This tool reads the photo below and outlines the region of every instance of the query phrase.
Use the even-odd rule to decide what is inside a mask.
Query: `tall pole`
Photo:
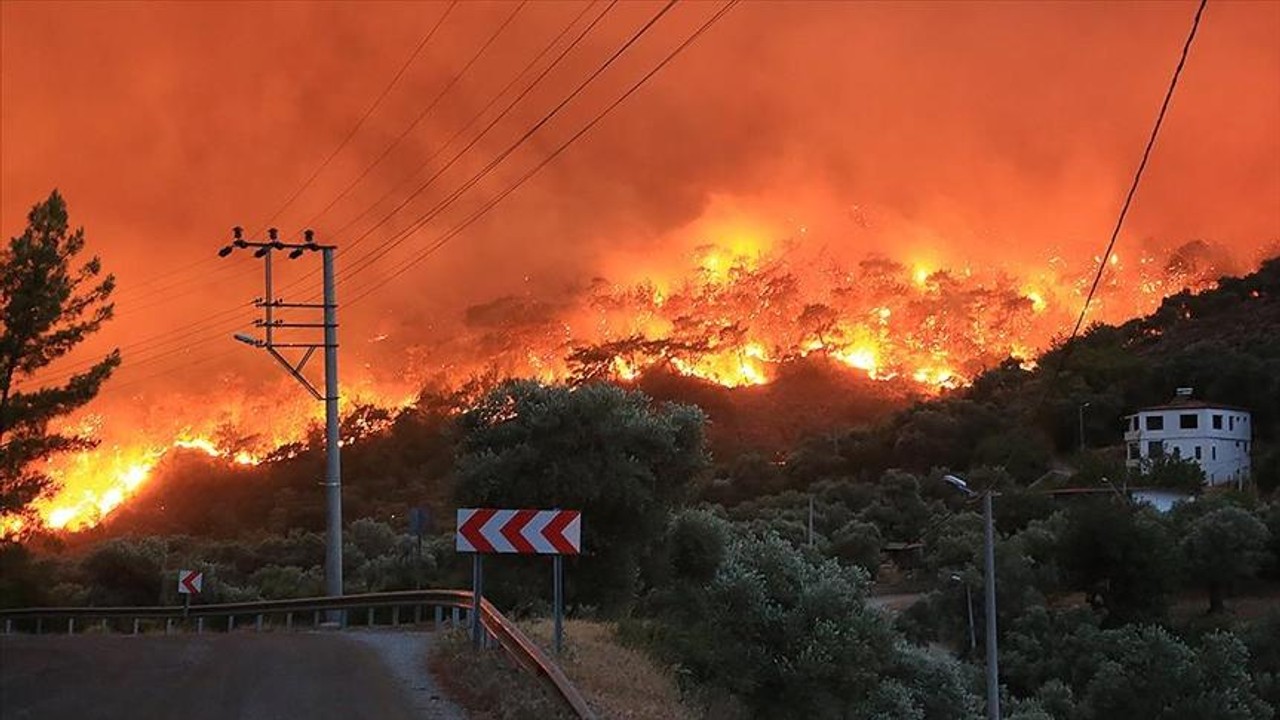
[[[478,552],[473,554],[473,576],[472,580],[473,588],[473,595],[470,627],[474,649],[482,649],[482,631],[481,611],[483,587],[483,578],[482,555]]]
[[[976,641],[971,588],[968,582],[965,583],[966,602],[968,618],[969,650],[971,654],[976,650]]]
[[[1084,452],[1086,445],[1085,439],[1084,410],[1091,404],[1088,402],[1078,405],[1079,450],[1082,454]]]
[[[219,257],[226,257],[240,249],[252,249],[254,257],[264,259],[264,296],[253,304],[263,310],[263,317],[253,323],[264,330],[264,339],[236,332],[235,339],[253,347],[263,349],[316,399],[324,402],[326,418],[326,466],[324,482],[327,509],[326,528],[325,581],[327,596],[338,597],[343,595],[341,482],[338,367],[337,358],[337,308],[334,264],[335,246],[316,244],[312,230],[304,230],[304,243],[283,242],[275,228],[268,229],[269,242],[247,240],[240,226],[233,229],[233,242],[218,251]],[[285,302],[274,296],[272,253],[285,250],[289,259],[297,259],[310,252],[321,252],[323,266],[323,302]],[[302,371],[317,349],[324,350],[324,391],[318,389]],[[323,323],[300,322],[279,318],[277,312],[313,312],[322,309]],[[283,342],[278,339],[281,332],[291,334],[298,331],[313,331],[318,327],[323,327],[323,342],[287,337]],[[341,623],[345,617],[343,611],[328,612],[328,621]],[[300,359],[290,360],[281,351],[304,351]]]
[[[993,505],[991,489],[983,493],[985,536],[985,593],[986,615],[986,653],[987,707],[989,720],[1000,720],[996,610]]]
[[[339,398],[338,378],[336,297],[333,247],[325,247],[322,251],[323,273],[323,308],[325,368],[326,460],[327,536],[326,559],[326,591],[329,596],[343,595],[341,477],[339,414],[338,402]]]
[[[553,558],[553,584],[554,645],[555,654],[559,655],[562,650],[563,626],[563,556],[557,553]]]

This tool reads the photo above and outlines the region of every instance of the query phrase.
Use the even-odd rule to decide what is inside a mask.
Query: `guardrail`
[[[337,610],[345,611],[365,609],[367,625],[375,626],[377,608],[392,608],[391,625],[399,625],[401,608],[412,608],[414,622],[421,622],[421,608],[434,606],[436,626],[444,623],[443,608],[451,609],[449,620],[454,625],[467,621],[473,598],[471,591],[438,589],[387,592],[344,596],[182,606],[116,607],[64,607],[0,609],[5,634],[11,633],[16,625],[24,625],[38,633],[45,631],[45,623],[63,621],[67,633],[75,634],[77,620],[97,620],[104,625],[111,620],[133,620],[132,633],[139,634],[142,621],[165,620],[165,633],[172,633],[175,621],[196,621],[196,632],[205,632],[205,618],[226,618],[226,630],[234,630],[236,617],[253,616],[256,630],[262,630],[267,617],[285,615],[285,628],[293,629],[296,614],[311,613],[314,626],[321,626],[320,613]],[[484,598],[479,611],[487,642],[495,641],[517,665],[546,681],[579,717],[594,720],[595,716],[583,697],[554,662],[516,626]]]

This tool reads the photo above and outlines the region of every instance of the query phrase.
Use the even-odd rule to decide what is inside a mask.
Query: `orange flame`
[[[872,379],[914,384],[923,395],[961,388],[984,369],[1013,357],[1027,370],[1035,367],[1034,356],[1072,321],[1099,261],[1072,269],[1059,257],[1048,258],[1043,266],[1015,272],[1007,268],[949,270],[935,258],[902,263],[871,257],[851,268],[798,258],[793,246],[768,242],[769,234],[742,220],[700,224],[716,241],[699,245],[676,272],[647,272],[633,283],[599,284],[552,307],[570,309],[546,313],[513,312],[506,316],[496,302],[494,319],[468,326],[456,341],[432,344],[431,366],[445,382],[460,385],[473,376],[525,376],[551,382],[594,376],[629,382],[658,367],[727,387],[756,386],[773,381],[781,364],[818,354]],[[243,394],[213,405],[205,398],[183,403],[173,413],[181,425],[149,430],[139,427],[92,451],[60,458],[48,467],[63,489],[35,507],[45,526],[68,530],[94,526],[143,486],[162,459],[175,450],[198,452],[234,465],[257,465],[279,445],[302,441],[322,415],[322,407],[283,387],[256,400]],[[1147,253],[1131,267],[1112,254],[1090,319],[1119,320],[1152,310],[1164,296],[1182,289],[1211,287],[1217,268],[1190,268]],[[360,379],[344,387],[346,409],[359,402],[401,408],[409,404],[416,386],[379,387]],[[75,430],[85,435],[105,437],[105,419],[92,415]],[[341,442],[380,429],[379,421],[364,419]],[[9,532],[22,529],[9,519]]]

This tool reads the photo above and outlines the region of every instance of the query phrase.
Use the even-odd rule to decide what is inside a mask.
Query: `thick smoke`
[[[627,286],[694,268],[702,246],[743,244],[852,270],[871,253],[930,270],[995,267],[1018,279],[1090,266],[1111,230],[1196,7],[1179,4],[742,3],[554,163],[437,253],[391,282],[379,283],[551,151],[677,45],[715,9],[705,3],[682,3],[526,145],[433,223],[340,287],[344,299],[375,290],[342,313],[343,368],[352,384],[387,382],[402,391],[433,375],[439,352],[503,313],[560,313],[568,300],[587,297],[594,278]],[[242,325],[209,327],[208,319],[262,293],[258,265],[248,259],[210,260],[235,224],[258,230],[349,131],[444,8],[444,4],[3,4],[1,220],[6,236],[19,232],[28,208],[57,186],[119,284],[118,318],[71,363],[122,345],[127,363],[96,407],[112,419],[146,412],[146,398],[254,397],[283,385],[264,357],[230,342],[231,330],[248,328],[253,311],[230,312]],[[1222,270],[1244,270],[1280,238],[1280,6],[1269,3],[1213,3],[1209,8],[1118,249],[1124,259],[1198,240],[1208,244],[1192,258]],[[394,151],[314,225],[322,239],[350,247],[345,268],[439,201],[540,118],[661,7],[655,3],[620,3],[508,117],[406,209],[357,243],[361,234],[472,137],[468,132],[420,172],[420,167],[585,6],[577,3],[530,3]],[[458,73],[515,6],[504,3],[462,3],[345,150],[275,222],[291,234],[339,195]],[[514,339],[486,325],[494,349],[509,350]],[[601,2],[587,9],[568,38],[605,8]],[[390,199],[341,232],[359,213],[389,191]],[[281,284],[305,278],[301,267],[282,271]]]

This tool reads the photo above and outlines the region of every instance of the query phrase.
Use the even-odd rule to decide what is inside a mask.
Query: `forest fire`
[[[964,386],[980,371],[1014,357],[1030,370],[1035,355],[1069,327],[1079,307],[1092,267],[1070,267],[1056,258],[1021,276],[1004,269],[961,267],[949,270],[872,256],[849,268],[820,257],[805,259],[794,245],[741,240],[698,248],[686,272],[625,283],[596,282],[563,298],[543,299],[506,297],[467,309],[464,332],[436,353],[453,388],[472,378],[535,377],[552,383],[602,379],[627,383],[659,368],[730,388],[769,384],[786,363],[821,358],[874,380],[904,382],[924,396]],[[211,406],[209,397],[187,405],[174,430],[128,431],[144,441],[110,440],[95,450],[58,459],[49,468],[62,490],[36,507],[42,521],[48,528],[74,530],[93,526],[136,491],[170,452],[193,451],[235,465],[257,465],[282,446],[307,443],[321,416],[321,407],[284,384],[277,391],[255,399],[243,395]],[[1223,270],[1209,246],[1193,242],[1163,256],[1145,253],[1131,266],[1113,256],[1093,320],[1121,320],[1152,310],[1164,296],[1185,288],[1206,289]],[[410,405],[418,387],[380,387],[360,377],[348,380],[344,415],[360,405],[399,409]],[[92,436],[120,439],[122,430],[98,416],[77,429]],[[365,427],[343,433],[376,432],[379,427]]]
[[[49,528],[74,530],[93,525],[121,504],[149,478],[156,465],[170,452],[176,450],[192,450],[239,465],[257,465],[261,459],[246,451],[225,452],[207,437],[179,437],[168,447],[114,447],[108,450],[78,453],[54,465],[53,475],[64,489],[47,508],[41,508],[43,521]]]
[[[1010,357],[1031,369],[1038,353],[1071,329],[1099,263],[1107,266],[1087,321],[1118,321],[1146,312],[1174,291],[1206,287],[1221,273],[1245,270],[1278,236],[1274,7],[1225,4],[1181,89],[1119,238],[1120,255],[1098,258],[1134,172],[1188,12],[1177,4],[962,6],[744,3],[710,32],[692,36],[710,7],[680,3],[658,21],[644,2],[580,8],[562,2],[527,5],[461,4],[430,43],[422,33],[446,12],[412,2],[371,13],[361,5],[281,5],[267,22],[251,3],[231,7],[191,4],[167,12],[57,13],[40,4],[6,4],[4,197],[0,209],[6,233],[20,232],[32,203],[61,187],[94,255],[118,282],[115,317],[83,342],[70,366],[122,350],[123,364],[88,407],[97,450],[58,458],[50,468],[64,489],[33,507],[44,523],[69,529],[97,523],[179,455],[197,453],[235,469],[309,447],[320,408],[264,360],[228,337],[252,328],[245,305],[262,291],[262,268],[249,257],[214,257],[231,225],[295,234],[306,228],[336,246],[344,413],[365,404],[401,408],[425,388],[477,387],[504,377],[635,382],[667,373],[764,394],[800,364],[828,366],[899,397],[949,392]],[[275,282],[297,301],[319,292],[311,264],[277,263]],[[341,28],[356,50],[339,57],[314,40],[316,29]],[[71,376],[73,368],[50,366],[31,386]],[[619,44],[635,32],[650,33],[630,50]],[[267,66],[243,47],[260,48],[274,59]],[[89,54],[48,52],[62,46],[90,48]],[[1099,51],[1078,53],[1079,36]]]

